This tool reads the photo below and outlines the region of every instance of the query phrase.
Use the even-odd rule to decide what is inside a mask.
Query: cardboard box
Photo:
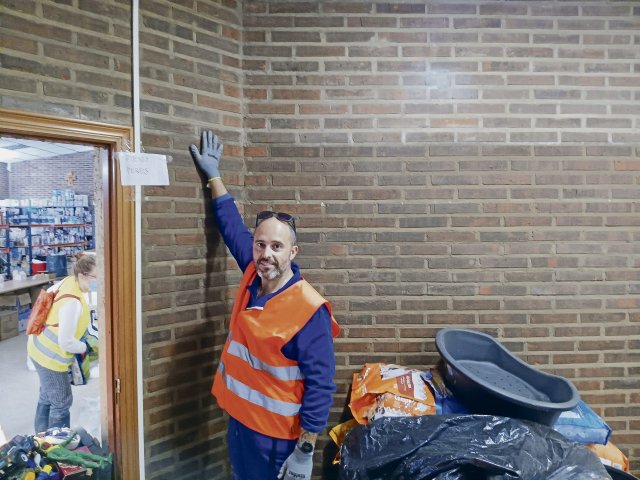
[[[19,294],[16,305],[16,309],[18,314],[18,328],[21,333],[26,330],[28,320],[31,310],[31,297],[29,293]]]
[[[28,320],[31,310],[31,296],[29,292],[18,294],[19,295],[13,294],[0,295],[0,313],[4,314],[13,312],[13,313],[17,314],[17,318],[15,322],[16,328],[18,332],[22,332],[26,330]]]
[[[17,299],[16,306],[17,308],[29,306],[30,308],[31,300],[31,296],[28,292],[26,293],[22,293],[18,295],[17,294]]]
[[[0,295],[0,310],[15,310],[18,300],[18,295],[13,293],[6,294]]]
[[[30,306],[31,302],[31,296],[29,292],[18,294],[13,293],[0,295],[0,310],[16,310],[21,307]]]
[[[20,317],[19,315],[18,322],[18,332],[25,332],[27,328],[28,322],[28,314],[27,317]]]
[[[17,336],[19,332],[18,317],[18,311],[5,310],[7,311],[0,311],[0,340],[5,340]]]

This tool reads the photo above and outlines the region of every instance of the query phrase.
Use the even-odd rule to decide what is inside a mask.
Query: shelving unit
[[[93,227],[93,209],[86,204],[86,200],[53,202],[49,200],[45,201],[39,200],[21,201],[19,206],[5,204],[17,201],[2,201],[5,205],[0,207],[0,217],[3,221],[0,225],[0,237],[3,243],[0,247],[1,258],[9,265],[8,270],[5,266],[3,273],[10,273],[11,268],[20,262],[24,255],[29,264],[29,274],[33,274],[33,265],[32,260],[38,257],[45,258],[49,255],[63,253],[68,256],[72,256],[79,251],[94,248]]]
[[[9,226],[5,224],[0,224],[0,275],[7,273],[7,268],[10,264],[10,253],[9,230]]]

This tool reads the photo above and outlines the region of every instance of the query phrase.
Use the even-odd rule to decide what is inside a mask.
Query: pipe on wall
[[[145,479],[144,427],[143,392],[143,364],[142,335],[142,253],[141,230],[141,186],[137,185],[134,188],[135,204],[135,254],[136,264],[135,268],[136,276],[135,282],[136,288],[136,345],[137,357],[136,361],[137,391],[137,410],[138,426],[139,478]],[[139,45],[139,0],[132,0],[132,71],[133,105],[134,152],[142,152],[141,137],[140,90]]]

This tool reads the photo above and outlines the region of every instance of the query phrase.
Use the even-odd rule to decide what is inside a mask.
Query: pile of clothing
[[[8,480],[63,480],[67,479],[80,480],[104,480],[112,478],[112,455],[103,449],[97,440],[89,435],[84,429],[53,428],[35,435],[24,436],[18,435],[0,447],[0,478]]]

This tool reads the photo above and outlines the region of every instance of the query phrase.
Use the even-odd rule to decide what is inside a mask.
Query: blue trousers
[[[34,361],[34,363],[40,382],[39,397],[35,417],[34,425],[35,433],[43,432],[52,427],[70,427],[70,408],[73,402],[72,391],[68,372],[56,372],[43,367]]]
[[[248,428],[233,418],[229,418],[227,437],[229,454],[233,472],[231,480],[275,480],[282,465],[295,447],[297,439],[291,440],[279,439],[263,435]]]

